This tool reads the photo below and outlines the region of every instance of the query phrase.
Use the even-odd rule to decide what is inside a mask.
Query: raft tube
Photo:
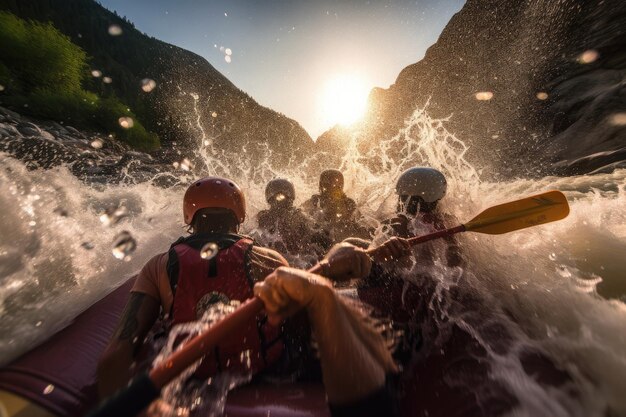
[[[80,315],[68,326],[37,347],[23,355],[10,364],[0,369],[0,417],[81,417],[97,404],[96,371],[98,361],[114,332],[130,293],[134,279],[131,279],[96,303]],[[276,386],[261,384],[243,386],[229,393],[224,414],[230,417],[284,417],[291,416],[314,417],[328,417],[329,413],[323,386],[317,382]]]

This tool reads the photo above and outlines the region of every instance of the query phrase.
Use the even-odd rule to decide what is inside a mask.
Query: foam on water
[[[493,376],[521,400],[513,415],[603,415],[607,408],[626,415],[626,398],[623,394],[623,383],[626,379],[626,308],[624,303],[626,260],[626,170],[590,176],[495,182],[482,181],[480,175],[464,157],[465,144],[445,129],[445,121],[433,120],[419,108],[401,132],[360,154],[356,146],[360,137],[356,134],[340,167],[346,176],[346,193],[355,199],[368,225],[375,226],[395,209],[394,183],[401,172],[411,166],[423,164],[442,170],[449,180],[448,194],[442,202],[443,208],[464,222],[488,206],[551,189],[564,190],[571,204],[571,215],[563,221],[496,237],[469,233],[459,238],[467,264],[454,270],[440,265],[431,272],[438,281],[438,296],[442,297],[462,280],[485,301],[489,315],[507,324],[512,342],[506,349],[496,349],[485,335],[486,328],[453,312],[441,312],[465,326],[488,349]],[[0,363],[6,363],[59,330],[75,316],[138,271],[151,256],[165,250],[182,232],[181,198],[187,182],[201,175],[227,175],[239,183],[246,192],[250,212],[241,230],[247,234],[255,229],[255,214],[266,206],[263,187],[274,177],[291,178],[296,185],[298,205],[317,190],[317,168],[326,155],[314,155],[305,163],[275,167],[270,162],[271,150],[265,148],[266,162],[254,165],[218,150],[202,128],[204,122],[199,116],[190,122],[198,126],[198,152],[186,156],[196,165],[192,172],[181,173],[181,185],[165,189],[146,182],[134,185],[108,185],[99,189],[80,182],[65,168],[30,171],[20,162],[0,154],[0,314]],[[544,387],[523,372],[518,353],[529,347],[538,348],[574,377],[576,396],[566,388]],[[114,239],[125,230],[138,242],[128,260],[118,260],[112,253]],[[128,213],[116,223],[106,226],[99,219],[106,210],[124,206]]]

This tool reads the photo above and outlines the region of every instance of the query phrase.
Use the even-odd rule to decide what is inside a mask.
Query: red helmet
[[[235,215],[239,223],[243,222],[245,218],[245,197],[239,186],[231,180],[218,177],[205,177],[191,184],[184,195],[183,208],[184,220],[186,224],[191,224],[193,217],[198,210],[205,208],[222,208],[231,210]]]

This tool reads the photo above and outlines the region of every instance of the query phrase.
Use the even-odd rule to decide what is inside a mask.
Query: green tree
[[[160,144],[158,136],[151,132],[147,132],[134,114],[114,96],[99,98],[96,94],[84,90],[82,86],[88,67],[86,53],[51,24],[23,20],[10,13],[0,11],[0,82],[6,89],[6,102],[36,116],[71,122],[77,126],[94,127],[113,133],[120,139],[136,149],[151,150],[158,148]],[[119,124],[120,117],[130,117],[133,121],[133,127],[124,128]]]

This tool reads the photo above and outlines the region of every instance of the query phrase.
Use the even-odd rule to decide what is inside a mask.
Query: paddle
[[[435,232],[430,234],[406,239],[411,246],[432,240],[462,232],[469,231],[488,234],[502,234],[530,227],[563,219],[569,214],[569,207],[566,197],[559,191],[551,191],[491,207],[483,211],[467,223],[454,227]],[[384,244],[367,252],[375,258],[378,251],[383,251]]]
[[[185,369],[213,349],[223,337],[232,332],[258,314],[264,308],[260,298],[254,297],[245,302],[232,313],[213,325],[209,329],[193,338],[164,362],[133,380],[129,386],[103,402],[98,408],[90,413],[88,417],[121,416],[135,416],[159,396],[160,390]],[[568,215],[569,207],[565,196],[559,191],[548,192],[488,208],[465,224],[423,236],[407,239],[412,246],[420,243],[466,231],[470,231],[489,234],[501,234],[562,219]],[[367,251],[372,257],[385,246],[383,246]],[[308,271],[317,273],[322,267],[318,264]]]
[[[127,387],[120,390],[112,396],[102,401],[98,407],[90,412],[86,417],[132,417],[138,414],[160,395],[160,391],[164,387],[187,368],[211,351],[223,338],[237,329],[260,313],[264,306],[263,302],[256,296],[244,302],[233,312],[214,324],[204,332],[199,334],[186,343],[163,362],[156,366],[149,372],[144,373],[133,379]],[[318,264],[307,271],[314,273],[318,272],[322,267]]]

